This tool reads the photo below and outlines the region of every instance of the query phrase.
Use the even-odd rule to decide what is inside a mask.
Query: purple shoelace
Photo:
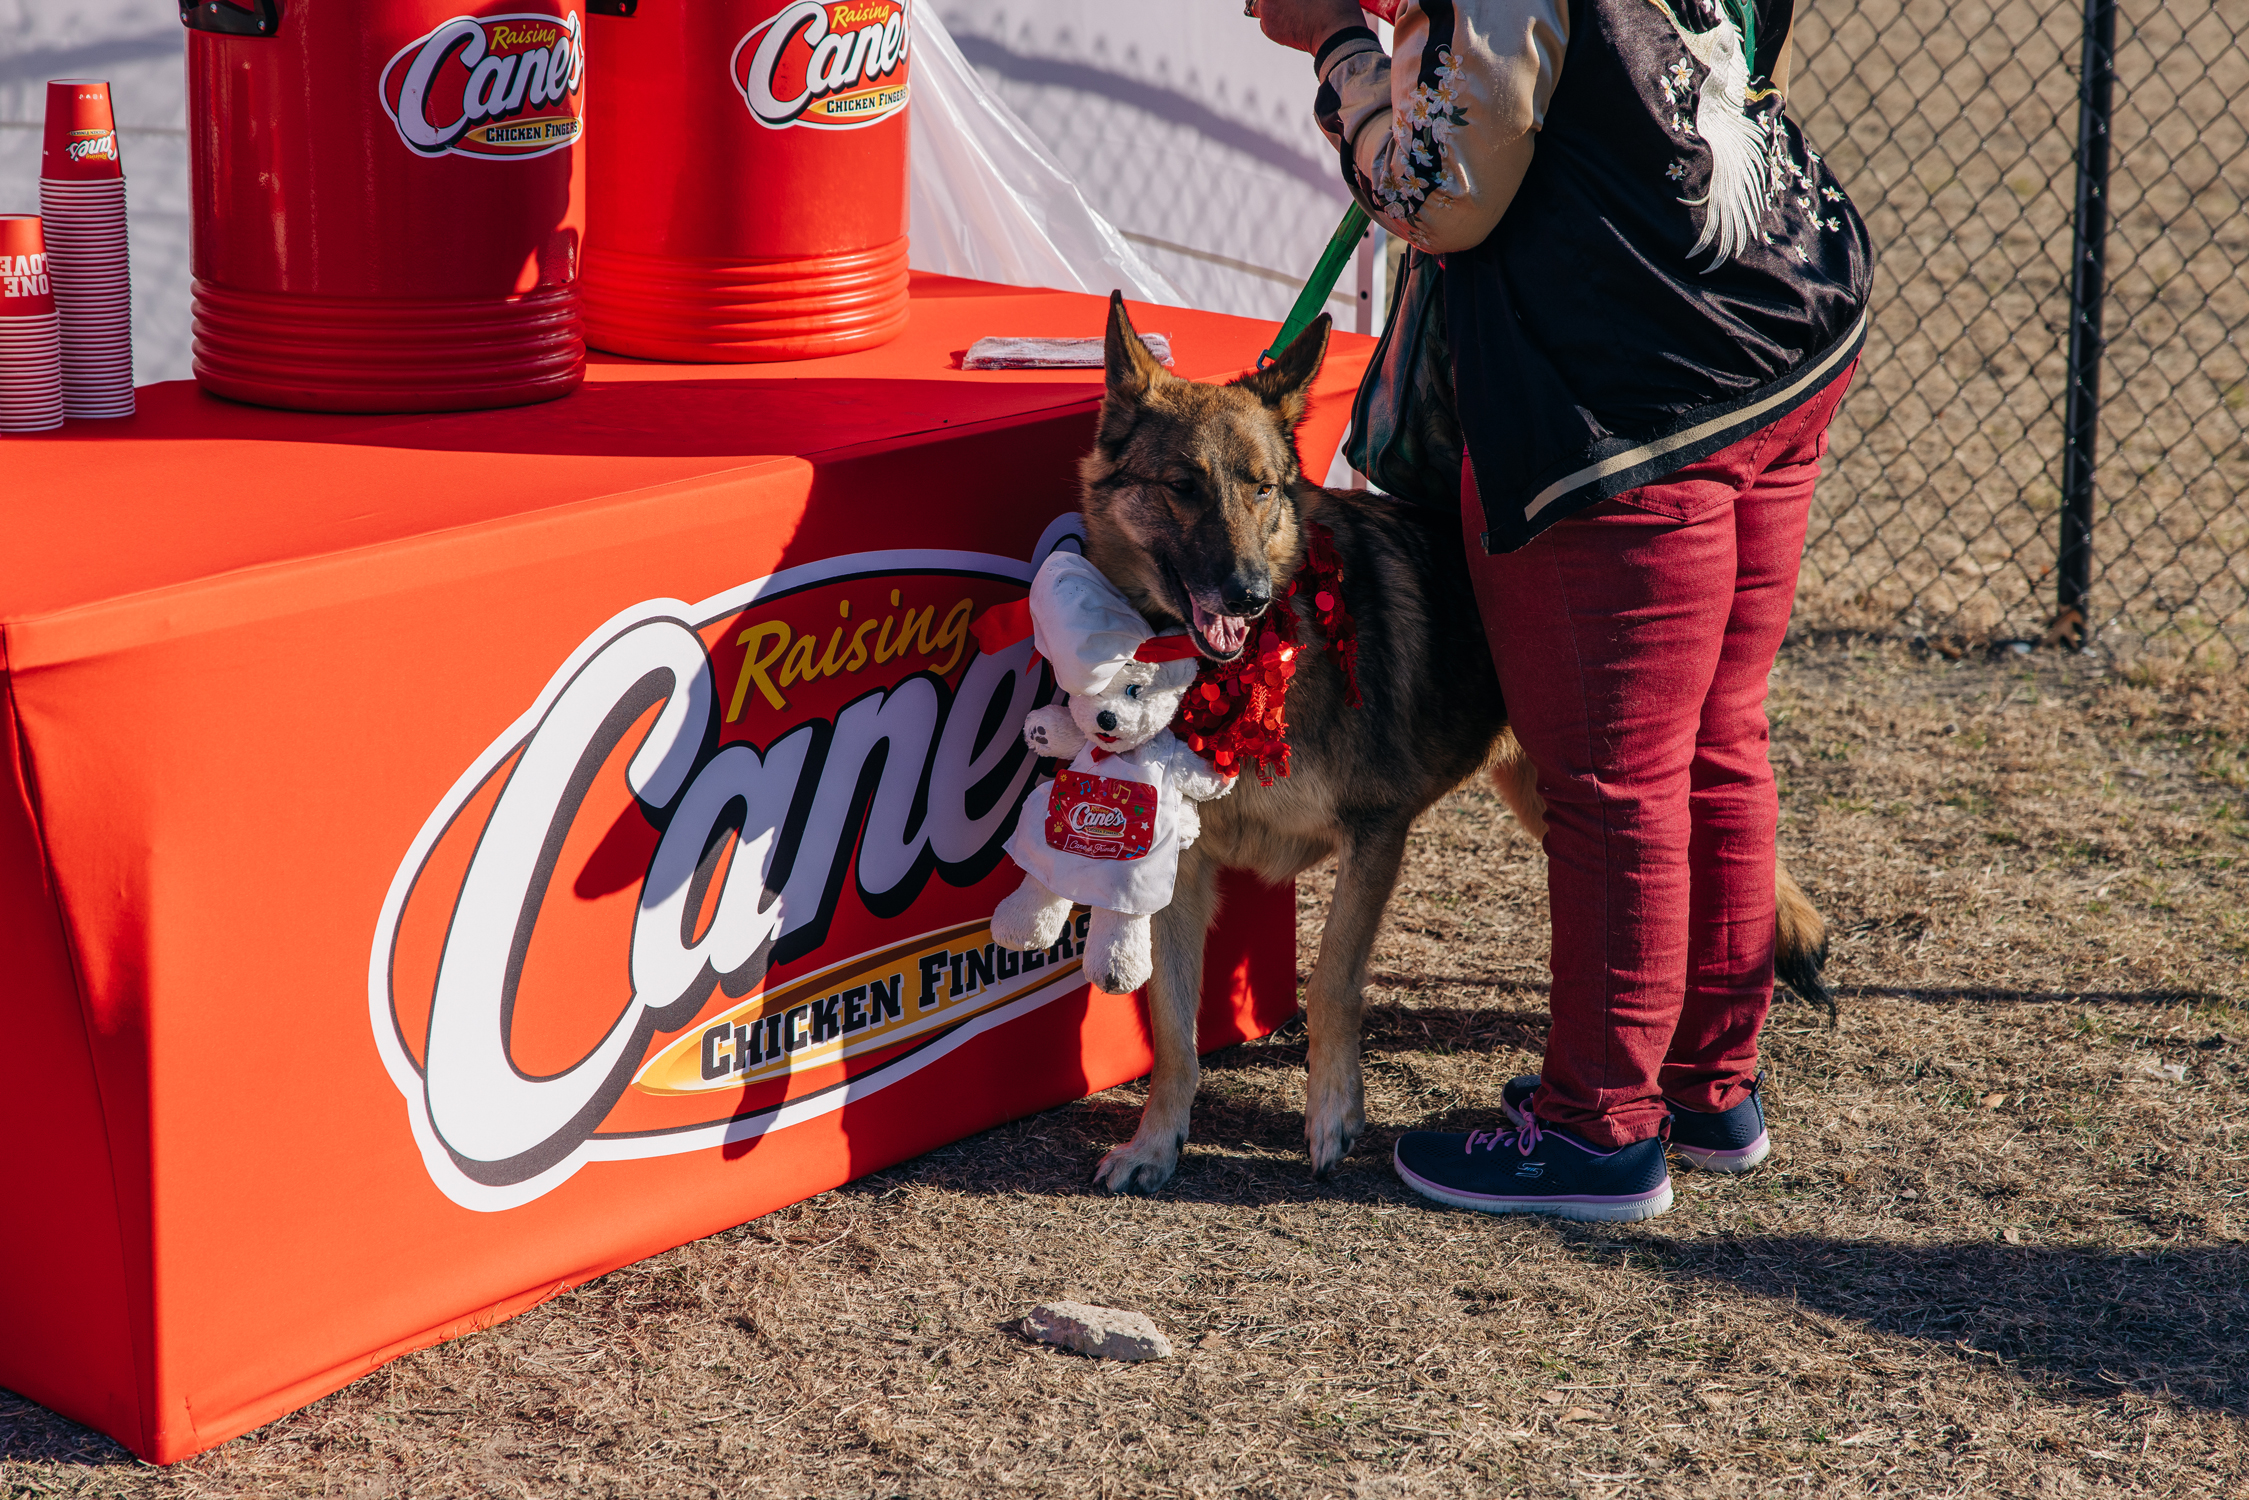
[[[1468,1132],[1463,1154],[1470,1154],[1480,1146],[1487,1151],[1495,1150],[1508,1141],[1514,1141],[1520,1154],[1526,1157],[1532,1153],[1542,1136],[1536,1116],[1527,1116],[1525,1125],[1518,1129]]]

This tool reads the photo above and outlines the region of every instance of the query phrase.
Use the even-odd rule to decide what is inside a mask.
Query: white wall
[[[0,213],[38,213],[38,180],[46,79],[83,76],[110,81],[118,118],[127,188],[134,291],[135,377],[141,384],[189,375],[188,222],[189,205],[185,124],[184,32],[172,0],[0,0]]]

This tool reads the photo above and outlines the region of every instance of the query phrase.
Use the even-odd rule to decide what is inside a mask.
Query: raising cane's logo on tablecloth
[[[454,17],[401,50],[388,62],[377,84],[381,101],[407,147],[425,157],[455,155],[494,160],[526,159],[569,147],[582,136],[581,99],[585,62],[581,18],[574,10],[559,14],[519,13],[485,17]]]
[[[381,911],[370,960],[374,1035],[435,1183],[456,1202],[478,1211],[512,1208],[554,1189],[587,1162],[669,1155],[734,1143],[841,1108],[929,1065],[972,1037],[1078,989],[1084,912],[1051,949],[1024,955],[993,944],[987,914],[1010,880],[1003,847],[1035,767],[1018,728],[1046,694],[1026,643],[986,656],[967,627],[986,607],[1023,598],[1033,568],[983,553],[863,553],[791,569],[700,603],[652,600],[620,613],[579,645],[532,704],[457,780],[406,853]],[[1034,557],[1076,530],[1075,516],[1056,521]]]
[[[903,0],[795,0],[742,38],[730,62],[732,79],[754,118],[771,129],[800,126],[845,130],[873,124],[902,110],[908,102],[909,12]]]

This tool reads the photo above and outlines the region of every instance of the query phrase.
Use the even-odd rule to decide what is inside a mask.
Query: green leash
[[[1281,326],[1274,343],[1258,358],[1259,369],[1273,363],[1282,351],[1316,319],[1339,279],[1344,265],[1351,259],[1371,220],[1355,201],[1347,210]]]

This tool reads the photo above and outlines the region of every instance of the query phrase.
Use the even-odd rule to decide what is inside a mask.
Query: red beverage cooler
[[[576,283],[585,218],[582,131],[586,65],[585,0],[179,0],[187,26],[193,208],[194,372],[213,394],[281,408],[364,412],[453,410],[517,405],[565,395],[583,379],[583,350]]]
[[[591,50],[603,77],[589,116],[589,227],[581,280],[589,345],[645,358],[722,362],[776,361],[842,353],[882,344],[903,329],[907,315],[909,5],[899,0],[611,0],[589,21]]]

